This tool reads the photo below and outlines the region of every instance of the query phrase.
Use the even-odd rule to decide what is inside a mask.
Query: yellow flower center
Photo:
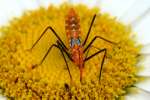
[[[4,91],[4,95],[18,99],[50,99],[50,100],[55,98],[57,100],[66,99],[64,100],[73,99],[100,100],[112,100],[118,98],[126,93],[126,88],[131,86],[138,81],[138,77],[136,76],[137,70],[136,65],[138,61],[138,56],[141,46],[137,46],[134,40],[130,36],[132,33],[130,27],[126,26],[119,22],[114,18],[107,14],[103,14],[96,8],[90,9],[83,5],[71,6],[73,5],[64,4],[59,7],[49,6],[49,9],[40,8],[35,11],[29,11],[24,14],[21,18],[16,18],[11,22],[9,26],[2,27],[0,31],[4,33],[0,40],[0,86]],[[102,72],[100,83],[99,82],[99,76],[100,66],[104,55],[105,54],[101,53],[85,63],[84,72],[83,82],[81,85],[80,79],[80,75],[79,68],[72,62],[67,58],[67,62],[68,62],[74,84],[70,84],[70,79],[68,71],[65,63],[60,51],[54,47],[52,50],[42,64],[43,65],[37,65],[42,59],[50,46],[56,42],[57,38],[53,35],[51,31],[47,31],[46,33],[38,43],[32,51],[26,50],[32,47],[32,46],[47,26],[52,26],[53,28],[58,34],[66,45],[69,47],[70,45],[68,42],[65,29],[65,18],[68,11],[72,6],[78,14],[80,19],[81,31],[81,43],[85,39],[90,23],[94,14],[97,14],[97,16],[93,26],[92,27],[91,33],[87,42],[88,43],[96,36],[101,36],[111,41],[118,43],[117,45],[113,45],[102,40],[96,40],[93,46],[100,49],[107,48],[107,53]],[[98,49],[91,48],[88,55],[95,53]]]

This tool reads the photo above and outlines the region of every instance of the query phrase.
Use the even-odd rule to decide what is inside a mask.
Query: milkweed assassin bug
[[[107,50],[106,48],[100,49],[98,49],[98,51],[87,57],[87,55],[85,55],[85,52],[88,52],[92,46],[93,43],[98,39],[104,40],[105,41],[111,44],[115,44],[117,43],[108,40],[100,36],[95,36],[88,44],[87,43],[88,38],[95,19],[96,17],[96,13],[93,17],[90,25],[86,36],[82,44],[81,41],[80,36],[81,32],[80,31],[79,18],[74,9],[72,8],[71,8],[68,13],[67,17],[66,18],[65,25],[66,23],[66,31],[67,37],[69,41],[68,41],[70,45],[69,48],[66,46],[60,37],[51,26],[49,26],[44,30],[40,36],[33,45],[30,49],[31,50],[33,49],[46,32],[47,30],[51,30],[54,35],[55,35],[57,39],[56,43],[51,45],[46,53],[38,65],[41,65],[43,63],[47,56],[53,48],[55,48],[59,49],[65,62],[67,69],[68,70],[71,81],[72,81],[72,76],[66,59],[65,54],[66,54],[68,58],[78,66],[80,71],[80,81],[82,81],[83,77],[83,71],[85,63],[86,62],[90,60],[92,58],[101,53],[105,53],[104,54],[100,68],[99,75],[99,82],[100,80],[104,63],[107,52]],[[86,44],[88,45],[86,46],[85,46]]]

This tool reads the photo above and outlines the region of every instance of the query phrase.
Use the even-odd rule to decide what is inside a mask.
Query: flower
[[[33,66],[31,64],[37,63],[39,58],[39,62],[42,55],[41,52],[46,52],[46,50],[42,48],[47,47],[51,44],[46,44],[50,39],[51,43],[55,42],[52,36],[50,36],[46,35],[44,40],[40,42],[34,51],[32,55],[31,52],[24,52],[24,48],[28,48],[32,46],[32,42],[38,37],[36,33],[39,33],[43,28],[44,30],[45,26],[51,24],[56,30],[57,31],[61,33],[60,36],[65,40],[65,38],[63,34],[62,33],[65,33],[63,28],[64,24],[64,23],[61,22],[64,20],[64,17],[60,17],[58,20],[52,18],[54,18],[58,16],[56,12],[60,10],[50,6],[48,9],[51,13],[55,14],[50,16],[44,8],[42,8],[33,12],[28,13],[28,12],[23,16],[23,20],[18,21],[18,19],[17,19],[12,22],[11,22],[13,27],[9,28],[3,28],[2,32],[9,33],[6,39],[1,42],[8,45],[6,45],[1,49],[5,49],[5,52],[1,52],[3,53],[7,53],[6,49],[7,50],[10,51],[9,50],[14,52],[12,57],[12,54],[8,55],[8,59],[10,56],[10,62],[12,62],[16,66],[15,71],[12,66],[8,68],[13,70],[6,74],[6,77],[10,77],[8,78],[12,80],[9,82],[15,81],[13,82],[21,82],[15,86],[18,88],[17,92],[14,85],[14,87],[12,87],[13,84],[9,84],[10,86],[6,86],[6,95],[10,96],[21,95],[21,93],[16,93],[23,89],[24,89],[24,91],[26,97],[27,95],[30,99],[30,96],[35,95],[40,97],[39,92],[49,93],[49,86],[46,90],[47,92],[44,92],[45,90],[41,87],[44,87],[50,84],[51,85],[56,83],[60,83],[64,84],[64,82],[68,84],[69,78],[66,74],[65,75],[66,71],[63,75],[59,72],[63,72],[64,68],[59,67],[64,66],[60,54],[59,54],[55,52],[50,56],[54,59],[59,59],[59,61],[55,62],[51,60],[47,61],[46,60],[44,65],[42,66],[38,66],[38,68],[33,70]],[[124,26],[123,25],[119,23],[114,23],[110,18],[110,23],[106,24],[104,24],[102,28],[101,26],[102,32],[106,31],[108,31],[107,33],[109,34],[109,28],[110,26],[115,28],[115,24],[118,31],[119,30],[123,31],[125,36],[120,36],[114,38],[111,34],[107,37],[114,39],[114,41],[122,41],[122,38],[125,42],[126,40],[126,45],[128,45],[128,48],[121,49],[119,52],[119,48],[115,48],[114,51],[117,51],[118,55],[112,54],[116,52],[113,52],[107,54],[111,57],[111,56],[117,59],[119,57],[123,56],[122,60],[125,60],[124,57],[130,58],[130,59],[127,64],[124,65],[128,68],[128,63],[133,64],[134,65],[136,61],[135,56],[136,55],[129,55],[128,53],[124,52],[124,49],[131,51],[136,54],[140,50],[138,49],[133,47],[134,43],[134,41],[127,41],[126,38],[130,32],[130,28],[128,28],[124,30]],[[56,95],[57,97],[57,93],[64,93],[64,89],[60,86],[56,84],[55,86],[59,86],[57,87],[52,87],[54,91],[51,91],[52,95]],[[83,87],[85,90],[90,89],[87,85],[83,86],[80,88],[80,85],[79,86],[79,90],[75,90],[78,89],[74,87],[70,89],[74,92],[79,92],[79,97],[86,94],[83,94],[81,90]],[[102,23],[107,23],[107,20],[109,20],[109,16],[107,15],[102,15],[102,22],[99,17],[96,19]],[[82,23],[82,15],[87,23],[90,18],[89,18],[84,17],[81,13],[81,25],[84,31],[88,30],[84,25],[84,20]],[[110,78],[110,75],[105,74],[104,70],[103,77],[108,78],[108,80],[106,83],[107,84],[109,80],[113,85],[113,79]],[[78,6],[80,7],[76,7],[76,9],[80,9],[82,13],[87,12],[87,8],[83,6]],[[53,63],[51,62],[56,63],[54,67],[55,68],[51,67],[43,66],[47,63],[46,62],[51,64]],[[74,67],[71,67],[72,73],[76,73],[78,69],[72,64],[70,65]],[[114,69],[115,70],[112,66],[108,61],[107,65],[110,67],[105,68],[106,71]],[[108,87],[106,87],[106,91],[110,92],[111,93],[116,93],[112,88]],[[132,84],[133,82],[137,81],[136,77],[131,75],[129,78],[132,78],[131,83]],[[98,11],[95,9],[87,14],[87,16],[92,16],[92,14]],[[62,13],[61,11],[60,15],[64,15],[64,13],[62,9],[66,10],[67,6],[61,6]],[[24,33],[24,39],[20,39],[20,34],[17,34],[19,30],[23,35]],[[128,69],[129,72],[133,74],[137,70],[130,68],[132,69]],[[98,34],[99,30],[97,31],[98,28],[94,27],[93,32],[98,32],[95,34]],[[119,73],[119,74],[118,78],[120,75],[125,78],[124,75],[127,73]],[[79,74],[73,74],[73,76],[76,80]],[[95,44],[100,46],[105,46],[111,49],[113,48],[106,45],[103,45]],[[89,66],[97,66],[91,63],[91,64],[89,62]],[[48,22],[47,19],[54,19],[51,21],[53,22]],[[63,65],[60,65],[56,64],[60,61]],[[13,39],[11,34],[15,34],[15,39],[14,37]],[[119,44],[121,45],[119,46],[124,46],[124,42]],[[89,74],[89,76],[86,80],[91,79]],[[5,87],[6,84],[2,84],[1,86]],[[105,84],[104,79],[101,84]],[[116,89],[116,91],[119,91],[122,95],[121,91]],[[49,96],[49,94],[44,94],[45,96]],[[93,69],[92,72],[96,71],[97,70]],[[71,88],[66,84],[66,85],[69,89]],[[93,86],[93,84],[89,84],[89,86]],[[62,92],[58,92],[54,90],[58,90]],[[26,21],[29,21],[27,26]],[[11,28],[14,30],[10,32]],[[78,81],[74,80],[79,84],[80,84]],[[30,90],[29,93],[25,91]],[[116,33],[116,37],[119,34],[117,33]],[[5,57],[4,56],[4,60],[1,61],[5,61]],[[24,88],[21,88],[23,84]],[[119,82],[126,82],[122,80],[122,81]],[[14,31],[15,28],[19,28],[15,30]],[[114,34],[115,32],[117,30],[114,30]],[[62,78],[62,80],[60,76],[64,77]],[[106,86],[111,86],[111,85],[106,85]],[[108,95],[108,99],[109,97],[111,95]],[[37,17],[37,16],[41,16],[42,17]],[[36,29],[37,30],[32,30],[32,29]],[[33,33],[34,34],[29,34],[29,33]],[[133,60],[132,63],[130,60]],[[90,61],[93,62],[97,62],[95,61]],[[15,76],[13,73],[15,73],[16,72]],[[88,76],[88,73],[85,74]],[[92,78],[94,77],[91,74]],[[130,82],[127,79],[127,82]],[[102,35],[107,36],[103,34],[103,32]],[[110,32],[112,32],[111,29]],[[49,73],[46,72],[49,71]],[[94,91],[93,88],[92,91]],[[87,32],[82,32],[85,33]],[[26,72],[25,74],[23,73]],[[49,79],[52,78],[54,79]],[[97,87],[95,90],[96,91]],[[114,95],[116,94],[111,94]]]

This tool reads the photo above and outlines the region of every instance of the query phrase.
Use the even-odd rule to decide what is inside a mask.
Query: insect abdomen
[[[70,45],[71,43],[71,39],[78,39],[80,34],[80,30],[79,19],[78,15],[76,14],[73,8],[71,9],[70,9],[68,14],[66,18],[66,24],[65,22],[66,26],[66,29],[67,37],[69,41]]]

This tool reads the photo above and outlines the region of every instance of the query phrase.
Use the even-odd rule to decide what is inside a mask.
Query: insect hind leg
[[[104,52],[104,56],[103,56],[100,68],[99,73],[99,84],[100,82],[101,77],[104,64],[105,58],[106,58],[107,50],[106,48],[102,49],[98,49],[99,48],[93,47],[97,49],[100,50],[96,52],[90,56],[85,58],[84,61],[85,62],[89,60],[99,54]],[[92,47],[94,46],[90,46]],[[89,51],[89,50],[88,49],[88,51]],[[86,54],[86,56],[87,56],[87,55]]]

